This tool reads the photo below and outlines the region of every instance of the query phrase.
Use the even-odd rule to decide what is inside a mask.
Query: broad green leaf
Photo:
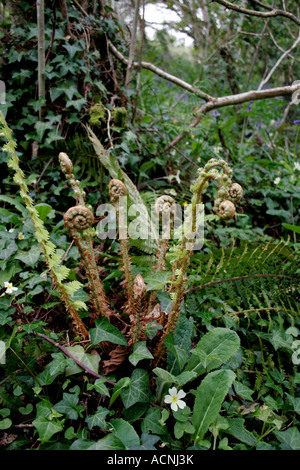
[[[19,407],[19,411],[22,415],[26,415],[30,414],[33,410],[33,406],[32,403],[29,403],[25,406],[27,407]]]
[[[43,203],[42,203],[35,205],[35,208],[38,212],[40,219],[44,222],[45,222],[49,213],[51,212],[52,208],[49,204]]]
[[[98,355],[86,353],[83,347],[79,345],[74,346],[66,348],[69,353],[86,366],[90,369],[97,373],[99,368],[100,356]],[[67,367],[65,372],[66,376],[73,375],[79,373],[83,371],[83,369],[75,363],[73,364],[75,365]]]
[[[97,426],[106,430],[107,424],[105,420],[106,416],[110,413],[109,410],[101,406],[99,406],[95,414],[90,416],[86,417],[85,422],[87,423],[90,430],[95,426]]]
[[[144,359],[153,359],[153,356],[146,346],[146,341],[140,341],[142,342],[135,343],[133,347],[133,352],[128,358],[131,363],[135,366],[136,366],[138,362]]]
[[[163,426],[160,422],[162,415],[161,409],[157,408],[151,407],[147,412],[145,417],[141,425],[142,432],[147,433],[151,432],[152,434],[163,435],[167,435],[168,433],[166,426]]]
[[[2,420],[0,420],[0,430],[4,430],[9,428],[12,424],[12,420],[10,418],[6,418]]]
[[[91,328],[90,333],[91,343],[97,345],[103,341],[109,341],[115,344],[127,345],[127,341],[121,332],[117,328],[112,325],[106,317],[102,317],[101,319],[96,319],[95,324],[96,328]]]
[[[226,328],[215,328],[203,336],[199,342],[196,348],[191,351],[192,355],[186,367],[186,370],[191,370],[197,372],[198,375],[208,372],[218,367],[227,361],[233,356],[240,346],[240,339],[236,332]]]
[[[63,47],[68,51],[70,59],[74,59],[73,58],[77,51],[78,52],[83,50],[81,46],[74,44],[65,44]]]
[[[126,450],[126,448],[119,438],[113,434],[108,434],[108,435],[104,437],[105,438],[99,440],[90,447],[89,446],[89,450],[110,450],[108,451],[115,450]]]
[[[181,314],[175,330],[173,335],[169,335],[168,338],[170,345],[170,350],[167,356],[168,369],[170,373],[177,374],[181,371],[189,357],[190,353],[191,343],[191,339],[193,328],[193,318],[186,319],[185,315]]]
[[[134,446],[139,446],[140,442],[138,435],[132,425],[123,419],[112,419],[109,424],[113,427],[113,433],[122,443],[125,447],[127,449],[129,449]]]
[[[160,437],[158,436],[145,433],[142,433],[141,438],[141,442],[140,446],[134,447],[131,449],[138,450],[152,450],[156,451],[157,450],[154,445],[155,444],[160,440]]]
[[[196,395],[192,418],[192,423],[196,430],[194,437],[195,444],[202,440],[211,423],[215,420],[220,410],[223,401],[236,376],[233,371],[224,369],[225,370],[220,370],[209,373],[202,381],[196,391]]]
[[[295,232],[300,234],[300,226],[291,225],[291,224],[284,223],[282,224],[286,229],[291,230]]]
[[[61,374],[65,371],[66,367],[69,366],[73,365],[74,361],[69,358],[67,359],[62,352],[58,352],[60,353],[54,353],[51,355],[53,359],[54,360],[50,362],[47,367],[49,368],[51,376]]]
[[[39,439],[43,442],[46,442],[50,440],[52,436],[58,432],[62,431],[64,426],[62,422],[56,420],[50,420],[45,417],[41,417],[34,420],[32,423],[35,427],[37,430],[39,435]]]
[[[153,371],[162,382],[171,384],[175,382],[175,376],[169,372],[161,368],[157,367],[153,369]]]
[[[121,391],[121,398],[125,408],[128,408],[136,403],[147,403],[151,400],[152,396],[151,390],[149,384],[149,379],[148,372],[143,369],[135,369],[132,374],[130,385],[126,388]]]
[[[295,426],[292,427],[284,431],[274,431],[274,433],[281,443],[285,446],[285,450],[300,450],[300,434],[299,429]]]
[[[193,371],[185,371],[175,377],[175,382],[181,387],[190,381],[197,377],[197,373]]]

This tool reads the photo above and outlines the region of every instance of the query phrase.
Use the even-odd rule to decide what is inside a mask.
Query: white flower
[[[13,228],[12,228],[8,230],[9,233],[13,233],[15,229]]]
[[[19,232],[18,234],[18,238],[19,240],[23,240],[24,238],[24,236],[22,232]]]
[[[173,411],[177,411],[178,407],[181,409],[185,408],[186,404],[183,400],[180,400],[186,396],[186,393],[182,390],[177,391],[176,387],[173,387],[169,389],[169,395],[165,395],[164,402],[167,404],[171,404],[171,408]]]
[[[294,172],[296,170],[300,171],[300,162],[295,162],[294,165]]]
[[[13,293],[13,292],[18,290],[18,288],[17,287],[13,287],[13,284],[10,282],[5,281],[4,284],[5,289],[6,287],[6,293],[10,293],[9,294]]]
[[[279,184],[281,180],[280,177],[276,177],[274,181],[274,184],[277,185]]]

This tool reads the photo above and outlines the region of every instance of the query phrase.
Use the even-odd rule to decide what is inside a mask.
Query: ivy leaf
[[[144,276],[144,280],[147,286],[147,291],[156,290],[162,290],[166,285],[172,275],[172,273],[168,271],[164,271],[157,273],[153,273],[151,272]]]
[[[67,44],[63,46],[67,51],[68,51],[70,59],[74,59],[73,58],[76,53],[77,52],[82,51],[82,47],[79,46],[75,44]]]
[[[131,384],[131,379],[127,377],[124,377],[118,381],[114,387],[112,396],[110,402],[109,407],[111,407],[114,402],[118,397],[120,395],[121,391],[127,387]]]
[[[36,419],[31,423],[35,426],[37,430],[39,435],[39,439],[43,442],[48,442],[54,434],[63,430],[63,423],[57,420],[50,420],[45,417],[40,417]]]
[[[63,393],[63,399],[55,405],[54,406],[53,408],[60,413],[64,414],[70,419],[76,420],[78,417],[78,412],[80,415],[80,412],[84,410],[84,406],[82,405],[77,406],[79,401],[79,397],[77,394],[69,393]]]
[[[104,379],[95,379],[97,380],[93,383],[95,384],[88,383],[87,386],[87,390],[96,390],[96,392],[103,395],[110,396],[110,394],[106,386],[105,385],[106,380]]]
[[[90,430],[94,427],[97,426],[101,428],[106,429],[107,428],[107,424],[105,421],[106,416],[110,413],[109,410],[101,406],[99,406],[96,413],[94,415],[86,417],[85,421],[88,425],[88,427]]]
[[[12,255],[18,251],[18,247],[14,240],[10,241],[6,240],[5,242],[4,240],[4,246],[1,247],[0,252],[0,259],[4,260],[8,260]]]
[[[153,359],[153,356],[146,346],[146,341],[140,341],[142,342],[135,343],[133,347],[133,352],[128,358],[131,363],[135,366],[136,366],[138,362],[144,359]]]
[[[83,105],[87,103],[86,99],[82,98],[75,100],[68,100],[66,104],[67,109],[68,108],[72,106],[73,107],[79,112],[81,109]]]
[[[235,381],[234,384],[234,389],[237,395],[246,400],[252,401],[252,394],[255,392],[245,385],[239,382]]]
[[[147,403],[151,400],[152,396],[149,384],[149,379],[148,372],[143,369],[137,369],[132,373],[130,385],[121,391],[121,399],[126,409],[138,402],[143,403]]]
[[[6,418],[2,420],[0,420],[0,430],[4,430],[9,428],[12,424],[12,420],[10,418]]]
[[[58,352],[60,353],[54,353],[51,355],[53,359],[53,361],[49,364],[48,365],[49,371],[51,376],[55,375],[56,376],[64,372],[67,366],[73,363],[73,361],[69,361],[67,360],[62,352]]]
[[[103,341],[109,341],[115,344],[127,345],[127,341],[121,332],[117,328],[112,325],[106,317],[102,317],[101,319],[96,319],[95,324],[96,328],[91,328],[90,333],[91,343],[97,345]]]
[[[68,352],[78,360],[90,369],[97,373],[99,368],[100,356],[86,353],[83,347],[79,345],[74,346],[66,348]],[[74,365],[67,367],[65,373],[66,376],[73,375],[81,372],[84,370],[73,361]]]
[[[298,428],[294,426],[284,431],[274,431],[274,433],[279,440],[282,444],[282,448],[286,450],[300,450],[300,433]]]
[[[18,253],[15,257],[15,259],[17,259],[21,261],[26,265],[31,267],[35,267],[39,259],[41,253],[41,249],[39,245],[34,244],[28,252],[24,252]]]

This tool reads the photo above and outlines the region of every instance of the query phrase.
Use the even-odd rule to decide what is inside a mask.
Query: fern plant
[[[3,150],[12,156],[8,162],[8,167],[14,171],[14,182],[20,186],[20,194],[25,203],[27,209],[32,220],[35,231],[35,235],[40,245],[47,265],[58,290],[69,314],[70,314],[73,325],[77,333],[84,338],[88,338],[89,334],[87,329],[80,317],[77,309],[87,309],[86,304],[80,301],[73,301],[72,297],[76,291],[83,287],[79,281],[64,282],[69,277],[70,270],[62,262],[61,257],[57,255],[55,245],[49,239],[49,233],[46,229],[35,207],[32,199],[29,195],[28,187],[25,180],[25,176],[19,165],[19,160],[16,151],[16,144],[13,139],[11,131],[7,124],[2,112],[0,112],[0,131],[7,140],[7,143],[3,146]]]
[[[197,229],[199,204],[201,205],[203,191],[211,180],[217,181],[219,188],[214,205],[215,212],[223,219],[227,220],[235,215],[235,204],[242,198],[242,188],[237,184],[232,182],[232,170],[225,161],[212,159],[201,169],[195,182],[191,188],[192,194],[191,209],[181,228],[182,235],[178,245],[169,246],[171,231],[175,232],[174,223],[176,215],[176,203],[170,196],[160,196],[155,203],[155,210],[162,227],[162,233],[160,241],[156,229],[138,191],[126,174],[120,169],[116,161],[108,155],[94,134],[89,130],[90,137],[101,160],[113,177],[109,184],[109,195],[117,213],[121,259],[125,280],[126,299],[122,309],[122,314],[127,316],[129,321],[124,320],[111,306],[100,277],[93,246],[96,232],[93,228],[95,220],[91,208],[86,205],[85,194],[73,172],[73,165],[68,155],[63,152],[59,154],[60,165],[76,196],[77,204],[69,209],[64,216],[65,226],[77,247],[88,282],[92,309],[89,316],[94,320],[99,320],[102,328],[107,328],[105,321],[122,329],[129,347],[124,349],[124,344],[110,350],[110,359],[116,367],[126,358],[136,343],[143,340],[147,340],[153,352],[156,364],[163,358],[165,350],[165,339],[174,331],[178,323],[183,299],[186,288],[189,268],[194,245],[194,236]],[[76,329],[83,338],[90,338],[89,328],[84,324],[79,315],[78,308],[87,306],[72,301],[72,295],[83,285],[77,281],[65,282],[70,272],[56,253],[56,247],[49,240],[49,235],[38,215],[32,200],[29,196],[23,173],[20,167],[10,131],[2,115],[1,120],[4,133],[9,142],[3,148],[13,155],[8,165],[15,170],[14,180],[20,185],[21,193],[33,222],[37,239],[41,246],[50,271]],[[152,267],[154,277],[162,279],[162,285],[148,289],[141,274],[134,275],[129,249],[129,240],[122,236],[124,214],[120,206],[120,197],[128,197],[129,201],[139,202],[151,243],[142,239],[141,244],[146,250],[155,246],[156,262]],[[168,315],[163,309],[159,297],[159,291],[168,291],[171,301]],[[171,273],[166,258],[171,251]],[[155,333],[151,332],[149,337],[148,325],[154,325]],[[100,344],[105,347],[105,341]]]

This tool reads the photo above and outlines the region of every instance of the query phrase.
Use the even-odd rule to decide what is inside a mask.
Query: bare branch
[[[276,97],[277,96],[282,96],[291,95],[300,90],[300,83],[295,85],[264,90],[253,90],[235,95],[230,95],[222,97],[212,97],[207,103],[203,105],[195,112],[196,116],[193,122],[189,125],[187,130],[180,134],[169,143],[164,150],[165,151],[175,147],[188,133],[190,129],[196,127],[199,123],[204,115],[208,112],[214,109],[227,106],[244,103],[253,100],[258,100]]]
[[[232,3],[226,0],[212,0],[230,9],[244,14],[249,15],[265,18],[267,18],[281,16],[288,18],[292,21],[298,25],[300,25],[300,19],[290,12],[284,10],[276,9],[269,10],[269,7],[265,6],[264,7],[264,8],[268,8],[269,11],[263,12],[255,10],[251,10]]]
[[[265,79],[262,80],[258,88],[258,90],[261,90],[263,86],[267,83],[277,68],[285,57],[290,54],[291,51],[299,44],[300,40],[300,33],[297,39],[292,46],[292,47],[284,52],[277,61],[272,68]]]
[[[222,107],[239,104],[253,100],[258,100],[276,97],[276,96],[280,96],[291,95],[300,89],[300,84],[288,86],[268,89],[262,90],[252,90],[243,93],[214,98],[205,104],[200,107],[196,112],[197,115],[202,114],[206,114],[208,111]]]
[[[212,97],[204,92],[181,79],[168,73],[152,64],[148,62],[142,61],[140,64],[143,68],[150,70],[163,78],[170,81],[175,84],[198,96],[206,101],[212,100]],[[123,63],[128,66],[128,59],[123,56],[111,42],[108,42],[109,48],[114,55]],[[137,62],[133,62],[133,67],[138,67],[139,63]]]

